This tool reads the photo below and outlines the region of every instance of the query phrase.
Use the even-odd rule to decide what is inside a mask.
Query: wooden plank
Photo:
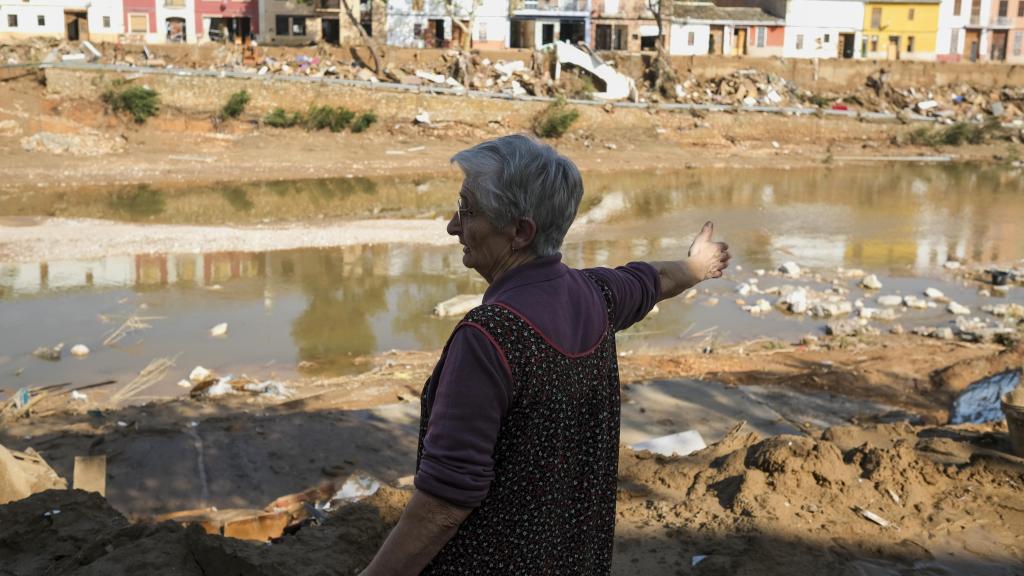
[[[93,492],[98,492],[100,495],[105,496],[106,481],[106,455],[97,455],[95,456],[76,456],[74,461],[73,486],[76,489]]]

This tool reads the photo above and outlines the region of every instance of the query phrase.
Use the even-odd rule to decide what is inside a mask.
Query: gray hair
[[[558,253],[565,235],[576,216],[583,193],[582,179],[574,163],[551,147],[525,135],[509,135],[481,143],[454,155],[451,161],[459,166],[465,175],[466,183],[473,192],[476,205],[492,225],[502,228],[520,218],[530,218],[537,224],[537,231],[531,248],[537,256],[548,256]]]

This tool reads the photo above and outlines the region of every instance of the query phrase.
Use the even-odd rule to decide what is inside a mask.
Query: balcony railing
[[[1010,27],[1013,21],[1008,17],[997,17],[994,25],[998,27]]]
[[[587,10],[587,0],[524,0],[521,5],[520,9],[526,10],[549,11],[582,12]]]

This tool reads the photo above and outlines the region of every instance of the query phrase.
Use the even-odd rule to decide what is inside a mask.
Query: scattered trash
[[[1001,397],[1016,389],[1019,385],[1021,380],[1021,370],[1017,369],[986,377],[971,384],[954,400],[950,416],[950,424],[981,423],[999,421],[1003,419],[1003,415],[1000,404]]]
[[[429,113],[426,111],[421,110],[414,118],[414,123],[421,125],[430,125],[431,121]]]
[[[226,323],[220,323],[211,328],[209,332],[211,337],[222,337],[227,334],[228,324]]]
[[[631,448],[636,451],[645,450],[667,456],[685,456],[706,447],[705,441],[697,430],[689,430],[632,444]]]
[[[882,288],[882,284],[879,280],[876,275],[872,274],[864,277],[861,281],[861,286],[867,289],[872,290],[878,290]]]
[[[88,396],[84,393],[80,392],[76,390],[72,390],[70,394],[71,401],[88,401]]]
[[[694,555],[691,559],[691,567],[694,567],[701,563],[701,562],[707,558],[707,556],[705,555]]]
[[[201,366],[196,366],[190,373],[188,379],[192,385],[199,385],[212,380],[216,380],[216,376],[209,370]]]
[[[13,398],[14,402],[14,405],[17,410],[20,410],[25,407],[30,403],[31,396],[29,390],[26,388],[19,388],[15,393]]]
[[[855,511],[856,511],[863,517],[875,523],[884,528],[890,527],[891,523],[878,515],[868,510],[859,507],[855,507]]]
[[[82,344],[75,344],[70,350],[71,355],[77,357],[85,357],[90,353],[90,349],[86,346]]]

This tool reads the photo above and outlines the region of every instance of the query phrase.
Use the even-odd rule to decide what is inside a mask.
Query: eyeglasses
[[[459,196],[456,212],[457,217],[460,224],[467,218],[472,216],[474,212],[468,208],[465,199],[461,196]]]

